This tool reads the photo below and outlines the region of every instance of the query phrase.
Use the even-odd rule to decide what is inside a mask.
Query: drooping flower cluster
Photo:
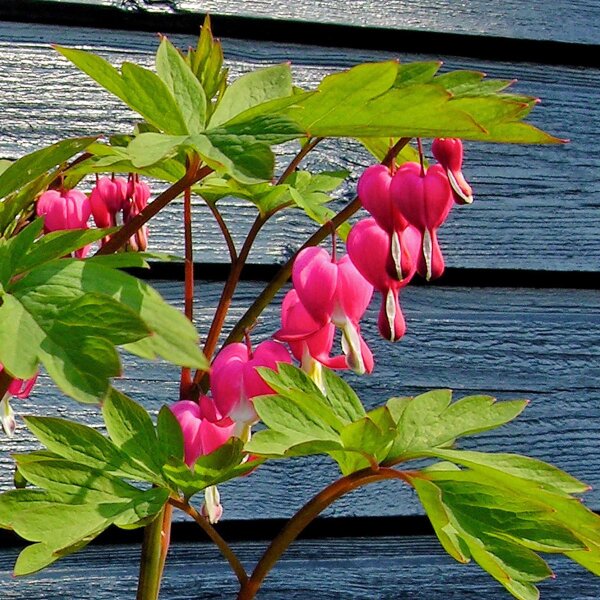
[[[372,218],[356,223],[348,238],[348,253],[359,271],[382,295],[378,324],[382,337],[396,342],[404,333],[406,329],[399,302],[399,291],[409,283],[416,272],[428,280],[441,276],[444,270],[444,261],[436,233],[446,219],[454,202],[465,204],[473,201],[472,191],[461,172],[463,151],[461,139],[436,139],[433,144],[434,156],[441,162],[427,168],[415,162],[405,162],[393,174],[385,165],[376,165],[368,168],[359,179],[358,192],[361,202]]]
[[[95,186],[90,195],[91,210],[96,226],[104,228],[113,227],[121,223],[127,224],[146,207],[150,196],[150,190],[147,184],[139,179],[139,175],[131,174],[128,180],[122,177],[103,177],[98,179]],[[128,244],[132,251],[144,251],[147,247],[147,227],[143,225],[130,239]]]
[[[360,333],[360,321],[371,300],[373,287],[359,272],[348,256],[344,256],[338,261],[322,248],[310,247],[301,251],[294,262],[292,273],[294,288],[287,294],[282,307],[282,328],[274,335],[277,339],[288,342],[294,355],[308,372],[316,374],[321,364],[333,368],[349,368],[360,374],[373,371],[373,355]],[[341,330],[344,356],[330,357],[336,327]]]
[[[98,179],[89,197],[84,193],[75,189],[52,189],[41,194],[37,200],[36,215],[44,217],[44,233],[62,230],[75,229],[88,229],[88,221],[91,215],[97,227],[106,228],[128,223],[146,207],[150,196],[150,190],[147,184],[139,179],[138,175],[131,174],[128,179],[121,177],[102,177]],[[144,251],[147,247],[148,230],[144,224],[129,240],[127,246],[131,251]],[[79,258],[85,258],[90,246],[84,246],[73,253]],[[101,242],[106,243],[108,237]]]
[[[260,343],[254,351],[249,344],[236,343],[228,345],[217,355],[211,367],[210,390],[212,396],[202,395],[197,402],[182,400],[171,405],[171,409],[181,425],[185,444],[185,462],[191,468],[199,457],[210,453],[223,445],[233,436],[246,441],[250,438],[250,428],[259,420],[251,400],[257,396],[274,393],[273,389],[268,386],[256,371],[256,367],[267,367],[277,370],[277,364],[282,362],[291,363],[291,358],[286,348],[281,344],[271,339]],[[203,513],[212,523],[217,522],[223,514],[218,491],[214,485],[206,489]]]
[[[87,229],[91,210],[89,199],[83,192],[75,189],[69,190],[49,190],[41,194],[37,202],[36,212],[38,216],[44,216],[44,229],[45,233],[62,230],[75,229]],[[75,251],[76,258],[84,258],[87,254],[89,248],[86,246]]]

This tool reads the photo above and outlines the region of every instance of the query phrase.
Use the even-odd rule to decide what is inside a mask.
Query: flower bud
[[[472,189],[462,174],[463,148],[462,141],[458,138],[436,138],[432,144],[432,152],[434,156],[446,171],[453,193],[454,201],[458,204],[469,204],[473,202],[473,194]]]

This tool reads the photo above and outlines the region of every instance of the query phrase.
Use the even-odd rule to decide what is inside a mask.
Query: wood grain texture
[[[559,40],[592,43],[600,43],[600,3],[595,0],[553,1],[551,10],[539,10],[539,4],[517,0],[472,0],[468,2],[454,2],[450,0],[424,0],[418,3],[412,3],[405,0],[354,0],[350,3],[339,0],[305,0],[291,3],[284,0],[182,0],[79,0],[80,3],[167,12],[186,11],[274,18],[278,19],[374,26],[397,29],[409,29],[516,37],[521,38]]]
[[[373,303],[362,329],[376,356],[376,371],[369,377],[347,377],[369,408],[381,404],[390,396],[420,393],[432,388],[447,387],[455,390],[456,398],[473,393],[488,393],[503,399],[530,398],[531,404],[516,422],[495,431],[461,441],[461,447],[520,452],[551,462],[594,486],[586,496],[587,505],[600,510],[600,296],[597,291],[439,288],[410,287],[404,291],[403,302],[409,329],[404,339],[393,345],[378,338],[376,330],[377,301]],[[338,478],[335,465],[326,457],[269,462],[250,476],[222,486],[226,519],[286,518],[328,483]],[[395,482],[385,482],[361,489],[341,499],[326,512],[327,516],[383,516],[423,514],[412,490]],[[161,363],[148,363],[129,356],[125,360],[124,377],[115,385],[152,410],[177,399],[177,370]],[[11,403],[17,412],[58,415],[100,426],[98,408],[80,405],[59,395],[44,375],[29,399]],[[0,460],[0,487],[6,489],[12,485],[10,452],[24,452],[36,446],[22,425],[13,440],[1,439],[3,450]],[[201,307],[196,316],[200,332],[205,334],[208,320],[221,286],[214,283],[200,283],[197,294]],[[263,316],[253,334],[256,344],[278,327],[278,309],[274,306]],[[257,284],[242,283],[232,318],[240,315],[257,289]],[[170,302],[182,306],[180,284],[166,283],[157,287]]]
[[[476,190],[476,204],[454,210],[440,235],[448,266],[478,268],[517,268],[600,271],[600,213],[597,199],[600,192],[600,155],[592,151],[595,146],[593,123],[600,121],[600,71],[460,60],[449,58],[445,68],[474,68],[486,71],[490,76],[520,78],[515,90],[543,98],[543,104],[534,111],[534,123],[573,142],[562,147],[525,147],[489,144],[468,144],[464,171]],[[94,49],[116,64],[129,59],[149,64],[157,42],[151,35],[131,33],[0,23],[0,110],[2,115],[0,156],[15,157],[63,137],[112,131],[129,132],[134,116],[47,47],[51,42]],[[315,85],[325,74],[363,61],[388,59],[391,54],[233,41],[223,41],[235,75],[256,66],[291,60],[299,85]],[[273,219],[262,232],[250,260],[256,262],[282,262],[315,227],[299,212],[293,211]],[[352,197],[358,175],[371,161],[367,153],[351,143],[331,141],[323,144],[305,163],[310,169],[348,169],[352,172],[347,184],[339,194],[338,206]],[[226,261],[226,251],[217,228],[200,200],[196,199],[196,261]],[[183,240],[178,228],[181,217],[181,203],[177,201],[151,224],[151,248],[182,254]],[[254,217],[253,207],[241,201],[226,198],[221,205],[225,218],[231,222],[236,242],[239,246]],[[280,165],[290,158],[295,149],[283,146],[280,150]],[[173,41],[184,47],[192,41],[190,37],[176,36]],[[403,60],[432,58],[424,55],[406,55]]]
[[[460,565],[444,554],[436,539],[430,537],[390,538],[377,539],[299,541],[294,544],[267,578],[257,598],[261,600],[307,600],[318,597],[323,600],[395,600],[404,599],[427,600],[464,600],[469,598],[506,599],[511,597],[493,579],[475,565]],[[12,578],[9,574],[17,554],[17,549],[4,551],[0,556],[0,582],[3,598],[37,600],[52,598],[67,600],[126,600],[135,596],[139,547],[119,544],[111,547],[92,546],[80,553],[67,557],[39,574],[23,579]],[[228,600],[236,597],[237,582],[216,550],[207,544],[174,544],[170,551],[160,596],[166,600]],[[600,580],[566,559],[550,557],[548,561],[557,574],[557,579],[543,582],[540,586],[542,600],[596,600],[600,594]],[[245,542],[232,545],[246,567],[251,568],[265,547],[265,543]]]

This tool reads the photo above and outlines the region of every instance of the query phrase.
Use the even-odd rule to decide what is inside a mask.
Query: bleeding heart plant
[[[414,397],[393,397],[368,412],[350,386],[330,369],[378,375],[361,326],[374,289],[381,297],[378,327],[384,338],[396,343],[406,332],[398,294],[418,274],[428,279],[443,275],[444,262],[437,234],[453,205],[472,202],[473,192],[462,174],[462,139],[514,143],[557,143],[562,141],[521,121],[536,99],[510,95],[472,71],[456,73],[465,84],[452,89],[449,77],[393,61],[361,65],[325,78],[314,91],[294,87],[289,63],[258,69],[229,83],[220,44],[214,40],[207,19],[196,47],[183,54],[163,37],[157,50],[155,71],[127,62],[118,70],[96,54],[57,46],[60,53],[141,116],[130,136],[68,139],[18,159],[0,174],[0,393],[3,428],[12,435],[16,421],[8,400],[28,393],[41,367],[64,393],[81,402],[100,403],[107,434],[72,420],[28,415],[23,420],[44,449],[15,457],[18,480],[28,485],[0,494],[0,525],[33,542],[18,557],[14,574],[27,576],[80,549],[108,527],[146,527],[137,598],[158,599],[173,508],[184,510],[215,542],[239,579],[239,599],[253,598],[269,571],[298,533],[337,497],[368,483],[389,479],[413,486],[443,547],[459,562],[476,561],[518,599],[537,599],[536,583],[552,573],[535,552],[562,553],[600,575],[600,518],[572,498],[589,488],[564,472],[530,457],[453,449],[456,439],[503,425],[519,415],[527,403],[474,396],[453,401],[449,390],[436,390]],[[267,460],[324,453],[337,464],[342,475],[296,514],[264,553],[251,575],[213,526],[225,509],[217,486],[252,472]],[[319,226],[239,318],[216,353],[239,278],[259,231],[275,214],[300,208]],[[232,265],[201,352],[193,320],[194,296],[192,194],[207,204],[222,234]],[[122,270],[162,258],[145,253],[150,219],[181,194],[183,201],[185,315],[168,305],[148,284]],[[119,349],[146,359],[161,358],[181,367],[179,399],[159,412],[155,423],[143,407],[117,389],[122,371]],[[303,171],[301,162],[323,139],[344,137],[369,148],[378,164],[368,167],[359,179],[358,196],[337,214],[327,206],[329,195],[349,173]],[[218,201],[230,195],[252,203],[257,215],[241,248],[236,247]],[[259,316],[291,276],[293,286],[283,299],[280,330],[260,332]],[[273,145],[298,145],[288,167],[276,174]],[[347,253],[339,258],[336,235],[330,252],[316,246],[332,232],[347,241]],[[435,137],[431,150],[438,164],[426,164],[420,137]],[[468,93],[460,109],[466,119],[454,126],[457,113],[451,103]],[[362,205],[373,217],[347,224]],[[143,177],[161,181],[154,200]],[[205,499],[199,511],[192,502],[201,491]],[[100,248],[86,259],[87,248],[96,243]],[[263,340],[253,348],[249,331]],[[88,227],[90,214],[98,228]]]

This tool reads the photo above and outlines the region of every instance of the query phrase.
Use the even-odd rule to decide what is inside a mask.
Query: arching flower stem
[[[238,600],[252,600],[255,596],[266,576],[289,546],[305,528],[311,522],[324,510],[340,497],[353,490],[368,484],[387,479],[397,479],[408,483],[408,476],[401,471],[384,467],[375,470],[368,468],[344,477],[331,484],[316,495],[295,514],[286,524],[261,557],[250,577],[242,586],[238,596]]]

